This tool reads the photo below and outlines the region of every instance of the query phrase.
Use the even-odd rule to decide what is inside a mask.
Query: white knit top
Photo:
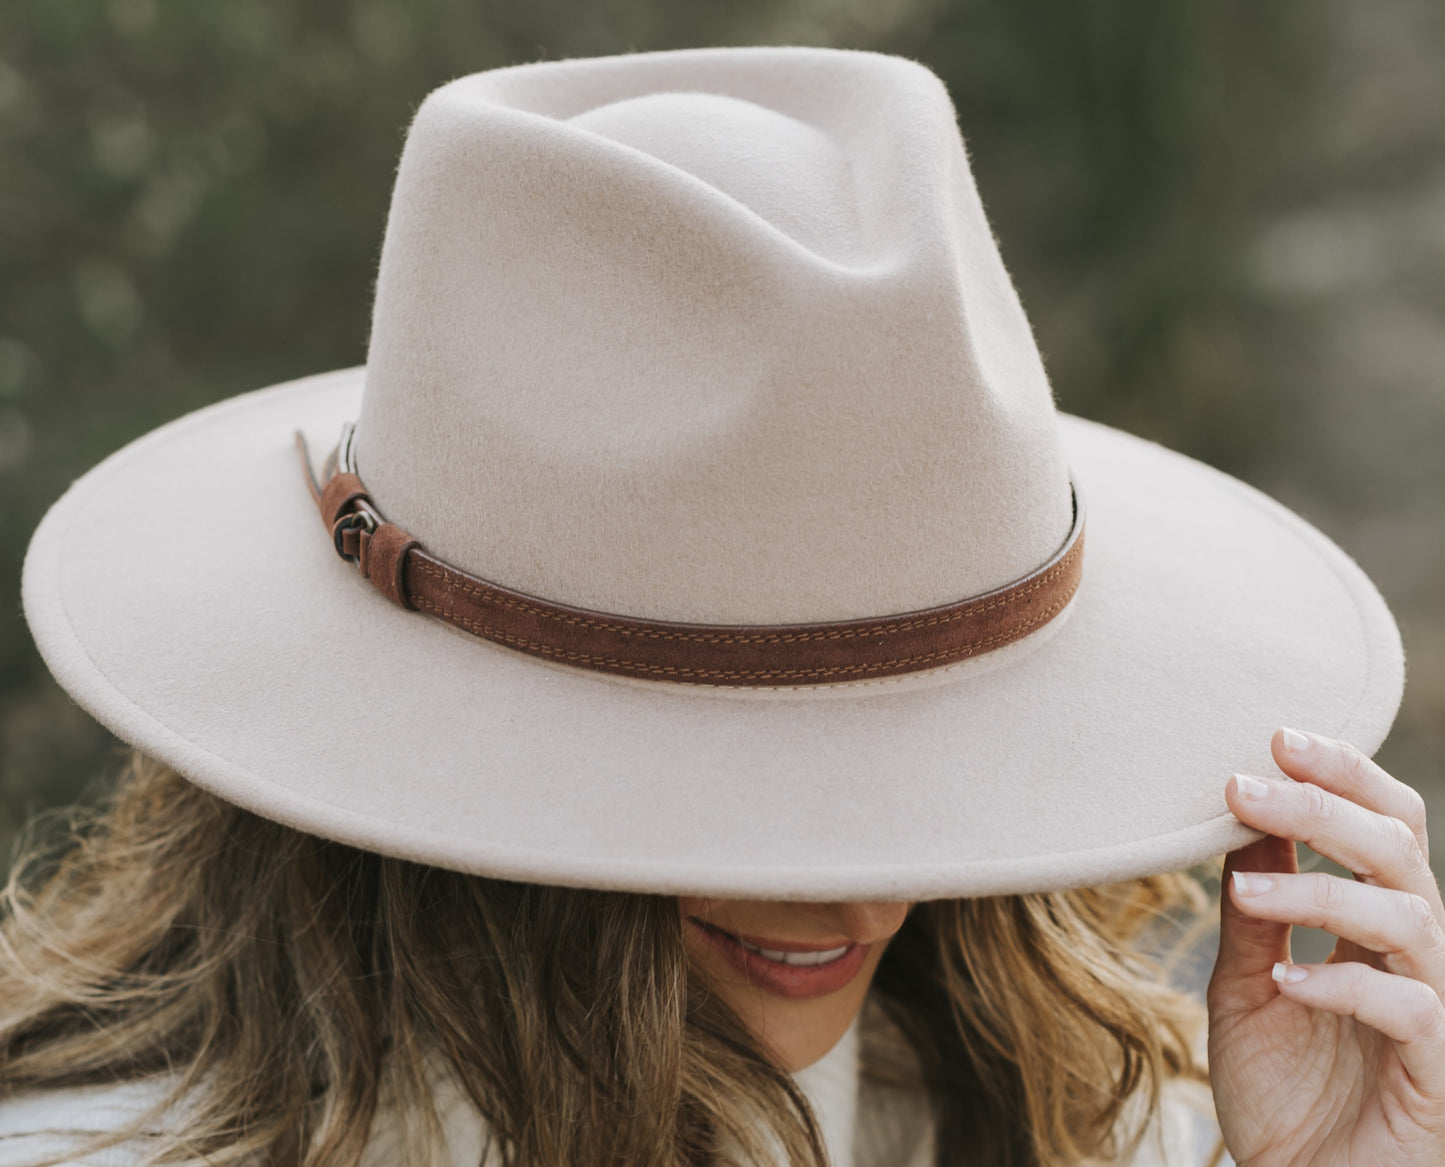
[[[932,1167],[933,1135],[928,1103],[919,1092],[876,1084],[859,1073],[859,1034],[856,1022],[836,1047],[820,1061],[795,1076],[815,1112],[834,1167]],[[158,1102],[171,1084],[167,1078],[120,1085],[77,1088],[19,1098],[0,1105],[0,1167],[26,1167],[56,1160],[71,1167],[141,1167],[158,1144],[155,1132],[84,1156],[79,1149],[94,1136],[126,1126]],[[1206,1101],[1177,1093],[1167,1101],[1161,1120],[1129,1167],[1206,1167],[1218,1136]],[[447,1151],[431,1167],[490,1167],[499,1161],[491,1150],[485,1121],[461,1092],[442,1086],[436,1095]],[[379,1117],[363,1161],[364,1167],[394,1167],[407,1161],[399,1145],[403,1125],[384,1111]]]

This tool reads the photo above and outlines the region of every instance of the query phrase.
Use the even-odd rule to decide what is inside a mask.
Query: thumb
[[[1221,889],[1221,914],[1219,950],[1209,988],[1210,1006],[1251,1010],[1260,1007],[1278,995],[1270,975],[1275,962],[1288,960],[1290,925],[1249,917],[1240,910],[1234,898],[1233,875],[1234,871],[1294,873],[1298,870],[1295,845],[1289,840],[1273,836],[1266,836],[1226,856]]]

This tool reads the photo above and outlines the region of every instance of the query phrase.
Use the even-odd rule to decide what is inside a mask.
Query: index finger
[[[1271,748],[1276,762],[1288,777],[1315,784],[1365,808],[1404,822],[1410,828],[1427,860],[1429,855],[1425,802],[1416,790],[1394,778],[1355,747],[1346,742],[1283,727],[1272,737]]]

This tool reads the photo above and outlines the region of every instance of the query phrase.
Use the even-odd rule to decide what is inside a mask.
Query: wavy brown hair
[[[147,1121],[167,1123],[156,1161],[355,1167],[381,1104],[408,1118],[407,1142],[421,1163],[441,1133],[432,1093],[439,1068],[483,1114],[502,1161],[516,1167],[676,1166],[713,1163],[726,1143],[761,1159],[778,1146],[792,1164],[820,1167],[827,1159],[806,1099],[716,996],[689,976],[678,903],[669,897],[543,887],[466,875],[373,854],[285,828],[213,797],[163,766],[137,756],[105,806],[33,836],[12,871],[0,921],[0,1095],[169,1074],[173,1087]],[[874,995],[891,1019],[896,1048],[865,1046],[865,1073],[912,1080],[930,1093],[938,1123],[938,1162],[1051,1167],[1126,1154],[1157,1102],[1166,1079],[1202,1076],[1191,1055],[1199,1006],[1167,987],[1161,970],[1140,952],[1158,925],[1202,907],[1200,886],[1182,875],[1100,889],[918,904],[882,958]]]

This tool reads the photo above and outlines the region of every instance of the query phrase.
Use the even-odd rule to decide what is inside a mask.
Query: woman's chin
[[[770,1044],[761,1034],[774,1062],[790,1073],[795,1073],[812,1065],[824,1058],[837,1046],[847,1032],[857,1014],[856,1008],[847,1018],[831,1025],[815,1025],[794,1030],[790,1027],[786,1035],[778,1034],[783,1040]]]

